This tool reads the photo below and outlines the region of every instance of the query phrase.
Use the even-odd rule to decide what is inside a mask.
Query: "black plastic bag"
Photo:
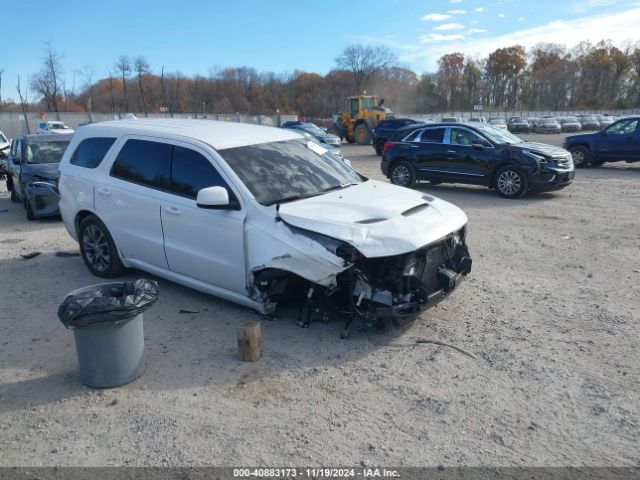
[[[77,328],[106,323],[115,323],[128,320],[152,306],[158,299],[159,291],[157,282],[144,279],[140,279],[132,282],[123,282],[103,284],[84,288],[67,295],[58,310],[58,316],[63,324],[68,328]]]

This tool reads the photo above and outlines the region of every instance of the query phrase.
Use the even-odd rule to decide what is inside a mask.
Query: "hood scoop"
[[[416,214],[424,210],[429,207],[429,203],[425,203],[411,208],[402,212],[402,215],[406,217],[412,215]]]
[[[362,224],[369,224],[378,223],[387,220],[387,218],[368,218],[370,219],[365,219],[356,221],[353,223]]]

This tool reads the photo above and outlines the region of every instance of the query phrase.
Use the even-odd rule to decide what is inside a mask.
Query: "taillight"
[[[385,142],[383,146],[383,156],[387,149],[387,148],[392,147],[398,144],[395,142]]]

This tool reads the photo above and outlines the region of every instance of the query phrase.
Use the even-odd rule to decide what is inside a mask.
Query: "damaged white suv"
[[[60,164],[60,209],[67,231],[79,242],[83,260],[94,275],[114,278],[131,266],[266,313],[272,312],[280,300],[300,298],[300,325],[307,326],[314,315],[345,314],[348,324],[357,317],[369,323],[383,322],[385,318],[413,315],[451,291],[472,267],[465,241],[467,215],[453,205],[423,193],[364,178],[318,144],[290,130],[205,120],[135,120],[94,123],[77,130]]]

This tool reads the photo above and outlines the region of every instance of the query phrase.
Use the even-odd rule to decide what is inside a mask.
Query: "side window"
[[[420,134],[424,131],[422,130],[417,130],[413,132],[402,141],[411,142],[417,141],[417,140],[420,136]]]
[[[445,130],[444,128],[429,128],[422,131],[422,135],[420,137],[420,143],[443,143]]]
[[[87,168],[95,168],[99,166],[107,152],[116,139],[114,138],[96,137],[86,139],[80,142],[72,156],[70,162],[71,164]]]
[[[639,120],[628,120],[626,121],[622,121],[618,123],[612,125],[606,130],[608,135],[630,135],[634,134]]]
[[[142,140],[133,139],[127,141],[120,151],[111,169],[111,175],[121,179],[155,188],[166,188],[168,180],[172,146],[164,143]]]
[[[469,146],[473,143],[487,143],[482,139],[483,138],[476,133],[466,129],[456,128],[451,128],[451,136],[450,143],[454,145],[458,145]]]
[[[196,151],[186,148],[174,145],[171,166],[171,184],[170,188],[172,192],[195,200],[199,190],[213,186],[221,186],[225,188],[229,191],[229,199],[233,202],[236,198],[218,172],[208,159]]]

